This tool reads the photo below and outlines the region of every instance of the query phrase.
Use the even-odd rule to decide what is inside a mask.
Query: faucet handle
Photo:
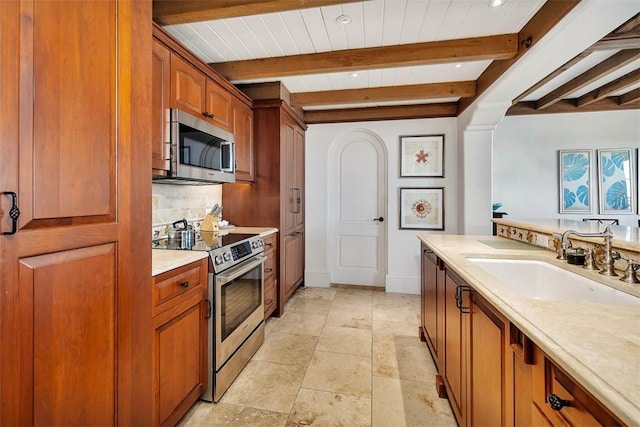
[[[629,283],[636,284],[640,283],[636,273],[640,267],[640,263],[634,260],[628,259],[627,262],[627,267],[624,274],[619,280]]]
[[[610,255],[613,260],[616,260],[621,259],[621,254],[619,252],[615,251],[611,251],[611,253]],[[629,259],[628,261],[630,261]]]
[[[588,249],[584,252],[586,252],[586,256],[585,261],[584,268],[588,270],[599,270],[598,266],[597,266],[595,254],[595,249]]]

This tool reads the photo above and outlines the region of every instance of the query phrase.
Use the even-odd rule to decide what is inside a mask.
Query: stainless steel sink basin
[[[533,260],[500,259],[482,258],[466,258],[470,261],[516,291],[528,297],[541,300],[556,300],[617,305],[640,305],[640,298],[615,289],[545,262]]]

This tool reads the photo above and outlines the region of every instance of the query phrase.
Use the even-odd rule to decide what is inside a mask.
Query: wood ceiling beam
[[[636,29],[629,32],[612,35],[607,36],[590,46],[585,52],[592,52],[606,50],[631,49],[640,48],[640,29]]]
[[[630,104],[637,103],[640,101],[640,87],[629,92],[624,94],[619,97],[619,101],[620,105],[626,105]]]
[[[626,33],[640,26],[640,12],[633,17],[627,21],[613,32],[613,34],[617,34]]]
[[[304,112],[304,121],[308,124],[335,123],[366,121],[397,120],[404,119],[427,118],[456,117],[458,108],[456,103],[442,103],[440,104],[431,104],[377,107],[345,109],[319,110],[309,110]]]
[[[562,113],[596,112],[603,111],[618,111],[636,109],[640,109],[640,103],[631,103],[624,105],[620,105],[619,97],[609,97],[585,106],[581,107],[576,106],[575,100],[562,100],[543,110],[536,109],[535,101],[521,102],[509,108],[506,113],[507,116],[520,115],[528,115]]]
[[[209,64],[230,81],[281,77],[372,69],[482,60],[508,59],[514,57],[518,52],[517,35],[513,34],[419,43],[345,50],[289,56]]]
[[[455,97],[459,98],[473,96],[475,95],[475,81],[462,81],[460,82],[451,82],[369,88],[346,90],[339,90],[295,93],[291,94],[291,105],[295,107],[314,105],[325,105],[352,104],[368,102],[378,102],[408,100],[443,98]]]
[[[535,106],[539,109],[544,109],[565,98],[572,93],[601,78],[627,65],[640,57],[640,49],[622,50],[621,51],[592,68],[557,88],[537,101]]]
[[[640,82],[640,69],[631,72],[583,95],[577,99],[577,106],[580,107],[587,105],[605,98],[617,92],[634,85]]]
[[[479,77],[476,81],[476,97],[464,98],[458,102],[459,109],[460,114],[467,108],[510,68],[532,47],[536,44],[561,20],[576,6],[580,3],[580,0],[547,0],[531,19],[527,23],[518,34],[518,42],[519,50],[517,55],[512,58],[503,60],[496,60],[491,63]]]
[[[162,25],[170,25],[204,21],[278,12],[356,2],[361,2],[367,0],[153,0],[153,15],[154,21]]]

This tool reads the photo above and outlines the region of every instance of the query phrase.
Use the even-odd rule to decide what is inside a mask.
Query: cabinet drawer
[[[271,251],[275,251],[277,248],[277,233],[274,233],[269,235],[265,237],[263,237],[264,246],[264,250],[265,254],[269,254]]]
[[[562,370],[540,350],[536,348],[537,363],[535,367],[536,385],[534,385],[534,401],[553,425],[588,426],[616,426],[623,425],[602,404],[578,384]],[[556,400],[556,405],[550,404],[550,397]]]
[[[264,294],[264,305],[265,319],[275,310],[277,301],[277,285],[276,287],[277,282],[275,278],[265,283]]]
[[[273,277],[274,277],[277,272],[277,268],[276,255],[275,253],[270,253],[272,254],[267,255],[264,265],[264,276],[265,284]]]
[[[199,261],[161,274],[153,278],[153,301],[154,313],[160,311],[161,307],[178,303],[182,300],[181,295],[191,294],[192,289],[200,289],[204,285],[201,280],[203,264]]]

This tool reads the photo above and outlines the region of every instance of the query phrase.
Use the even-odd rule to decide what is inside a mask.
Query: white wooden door
[[[341,135],[335,142],[330,151],[328,212],[329,224],[329,241],[328,254],[331,283],[384,286],[386,274],[386,193],[386,152],[383,142],[374,134],[368,131],[358,130]]]

